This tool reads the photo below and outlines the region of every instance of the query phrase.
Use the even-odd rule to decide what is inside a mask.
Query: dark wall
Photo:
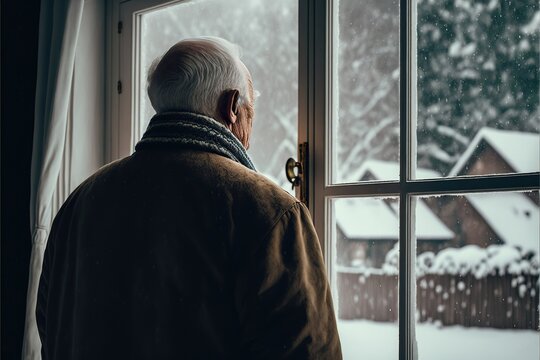
[[[2,0],[1,21],[1,182],[1,359],[20,359],[25,315],[25,306],[31,243],[31,237],[29,225],[30,176],[37,56],[39,14],[40,0],[28,0],[22,1]]]

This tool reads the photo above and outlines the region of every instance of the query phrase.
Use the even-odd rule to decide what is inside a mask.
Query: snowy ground
[[[416,330],[417,336],[419,360],[540,360],[540,332],[525,330],[503,330],[476,328],[467,328],[456,326],[439,328],[431,324],[418,324]],[[344,360],[398,360],[398,328],[396,324],[381,323],[359,320],[354,321],[338,321]]]

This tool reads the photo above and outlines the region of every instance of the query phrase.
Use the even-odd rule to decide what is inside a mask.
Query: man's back
[[[54,222],[46,252],[38,297],[37,319],[41,337],[44,341],[43,359],[89,359],[112,358],[147,359],[190,358],[210,359],[227,358],[340,358],[339,341],[327,282],[318,242],[305,207],[262,176],[227,158],[208,152],[154,149],[138,151],[133,155],[104,168],[81,185],[66,202]]]

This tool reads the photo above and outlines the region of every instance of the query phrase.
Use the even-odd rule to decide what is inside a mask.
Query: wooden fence
[[[417,279],[417,321],[422,322],[436,322],[444,326],[451,325],[461,325],[467,327],[481,327],[527,329],[539,329],[539,284],[538,275],[514,275],[488,276],[478,279],[471,275],[462,276],[442,275],[425,275]],[[385,322],[393,322],[398,320],[398,275],[367,274],[348,272],[338,272],[338,315],[340,319],[364,319]]]

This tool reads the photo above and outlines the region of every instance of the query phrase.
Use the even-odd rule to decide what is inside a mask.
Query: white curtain
[[[30,212],[32,235],[32,252],[30,262],[30,268],[22,359],[27,360],[41,359],[41,345],[37,330],[35,314],[37,291],[45,247],[54,212],[54,196],[62,179],[60,175],[64,158],[64,152],[68,130],[68,117],[77,43],[84,5],[84,0],[42,0],[40,16],[35,114],[31,182],[31,195]]]

